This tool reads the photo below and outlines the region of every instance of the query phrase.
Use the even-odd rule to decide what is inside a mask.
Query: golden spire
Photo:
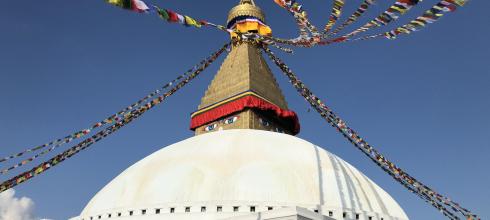
[[[296,114],[288,109],[285,99],[271,71],[261,53],[261,49],[255,43],[238,41],[225,59],[201,100],[198,110],[191,115],[191,129],[195,131],[196,135],[219,130],[234,129],[254,129],[272,131],[296,135],[299,131],[299,123]],[[228,19],[228,23],[242,16],[249,16],[263,20],[265,16],[260,8],[256,6],[253,0],[241,0],[239,5],[231,9]]]

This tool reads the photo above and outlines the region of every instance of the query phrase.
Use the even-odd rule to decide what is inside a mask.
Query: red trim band
[[[221,118],[241,111],[247,108],[256,109],[261,111],[273,113],[277,117],[283,122],[294,135],[300,132],[300,126],[298,118],[295,112],[293,111],[283,109],[269,102],[255,96],[250,95],[239,99],[229,102],[205,112],[199,114],[192,117],[191,122],[190,129],[194,130],[199,127]]]

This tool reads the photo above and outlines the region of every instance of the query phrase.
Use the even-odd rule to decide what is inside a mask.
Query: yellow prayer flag
[[[199,23],[194,19],[186,15],[184,16],[186,24],[192,26],[200,28],[202,25]]]

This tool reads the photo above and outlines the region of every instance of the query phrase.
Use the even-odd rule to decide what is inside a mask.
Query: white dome
[[[351,165],[334,155],[306,141],[290,135],[257,130],[225,130],[193,137],[159,150],[130,167],[113,180],[92,198],[79,217],[73,218],[86,220],[111,218],[137,219],[219,219],[253,211],[258,211],[290,207],[300,207],[317,211],[326,216],[330,215],[336,219],[357,219],[380,219],[387,220],[391,219],[408,220],[407,216],[394,199],[377,185]]]

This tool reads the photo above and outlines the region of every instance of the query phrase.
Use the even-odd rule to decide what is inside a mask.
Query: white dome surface
[[[330,215],[336,219],[355,219],[357,214],[359,219],[408,220],[406,214],[391,196],[355,168],[338,157],[309,142],[290,135],[257,130],[225,130],[193,137],[161,149],[128,168],[96,194],[76,219],[102,219],[118,217],[132,219],[156,219],[156,214],[165,213],[167,217],[157,219],[184,219],[187,214],[189,219],[219,219],[217,212],[230,213],[225,217],[230,217],[235,213],[250,212],[252,207],[258,211],[286,207],[301,207],[317,211],[326,216]],[[175,218],[171,214],[181,216]],[[222,207],[219,212],[216,207]]]

